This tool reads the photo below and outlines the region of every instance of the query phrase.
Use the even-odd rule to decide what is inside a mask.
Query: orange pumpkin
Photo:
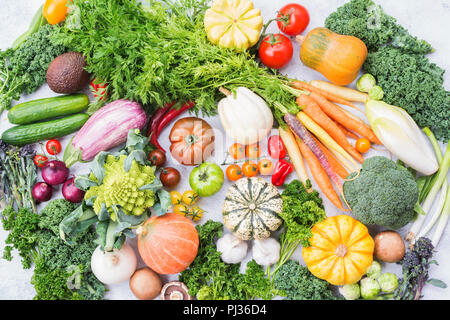
[[[184,165],[198,165],[205,161],[214,151],[214,131],[210,125],[205,121],[196,117],[188,117],[177,120],[173,126],[169,135],[169,139],[171,143],[170,150],[173,157],[180,163]]]
[[[306,37],[301,36],[297,36],[297,40],[301,42],[300,59],[305,65],[323,74],[331,82],[338,85],[348,85],[356,78],[367,56],[367,48],[363,41],[356,37],[337,34],[326,28],[321,27],[311,30]]]
[[[138,250],[145,264],[151,269],[160,274],[174,274],[185,270],[193,261],[197,254],[199,243],[199,239],[198,234],[191,220],[183,216],[173,213],[168,213],[162,216],[156,216],[152,217],[145,222],[143,226],[139,227],[137,231],[138,235]]]
[[[374,245],[374,241],[369,234],[367,227],[355,219],[347,215],[340,215],[336,216],[332,216],[316,224],[312,229],[312,236],[309,241],[311,246],[303,248],[303,258],[308,268],[312,274],[321,279],[325,280],[334,285],[343,285],[357,283],[366,272],[373,260]]]

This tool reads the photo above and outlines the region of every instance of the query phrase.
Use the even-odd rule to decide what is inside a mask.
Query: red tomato
[[[46,143],[46,149],[49,154],[54,155],[58,154],[60,153],[62,148],[60,143],[58,140],[54,139],[50,140]]]
[[[48,157],[47,157],[43,155],[38,154],[34,156],[33,160],[36,166],[40,168],[42,168],[47,161],[48,161]]]
[[[305,30],[309,23],[310,19],[309,14],[305,7],[295,3],[290,3],[281,8],[277,16],[277,23],[279,30],[290,36],[294,36],[300,34]]]
[[[293,46],[291,40],[287,37],[279,33],[280,34],[271,34],[265,37],[261,43],[259,50],[259,56],[263,64],[270,68],[275,69],[279,69],[286,65],[291,59],[293,55]]]
[[[286,155],[286,149],[282,140],[279,135],[274,135],[268,138],[268,152],[271,157],[275,159],[281,159],[285,157]]]

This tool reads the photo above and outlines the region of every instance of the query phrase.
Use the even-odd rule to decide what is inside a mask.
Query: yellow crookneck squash
[[[373,260],[374,241],[369,234],[367,227],[355,219],[347,215],[339,215],[337,216],[332,216],[316,224],[312,229],[312,236],[310,239],[310,247],[303,247],[303,258],[308,268],[312,274],[321,279],[325,280],[334,285],[343,285],[357,283],[366,272]]]
[[[326,28],[319,27],[310,31],[305,37],[301,36],[297,36],[297,41],[301,43],[300,58],[305,65],[321,73],[331,82],[338,85],[348,85],[356,78],[367,56],[367,48],[363,41],[356,37],[337,34]]]
[[[205,13],[204,20],[204,24],[208,39],[212,43],[221,47],[234,49],[242,51],[254,45],[258,42],[263,24],[260,9],[256,9],[250,0],[215,0],[210,7]]]

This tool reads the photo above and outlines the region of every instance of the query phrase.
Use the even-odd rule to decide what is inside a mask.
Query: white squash
[[[226,134],[235,142],[246,145],[256,143],[260,141],[268,135],[273,125],[273,116],[271,111],[267,104],[261,97],[245,87],[237,87],[235,95],[231,94],[219,101],[218,108],[219,117]],[[222,92],[227,92],[222,90]]]

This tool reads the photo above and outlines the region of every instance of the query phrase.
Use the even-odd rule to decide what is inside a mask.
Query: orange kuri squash
[[[199,239],[198,234],[191,220],[183,216],[173,213],[168,213],[162,216],[154,216],[149,219],[141,226],[137,229],[138,237],[138,250],[143,260],[148,267],[159,274],[174,274],[185,270],[193,261],[197,254],[199,243]]]
[[[312,274],[321,279],[325,280],[334,285],[342,285],[355,283],[361,279],[373,261],[374,241],[368,232],[367,227],[355,219],[347,215],[339,215],[337,216],[332,216],[316,224],[312,229],[312,236],[310,239],[310,247],[303,247],[303,258],[308,268]]]
[[[300,58],[305,65],[321,73],[331,82],[338,85],[348,85],[356,78],[367,56],[367,48],[363,41],[356,37],[337,34],[326,28],[320,27],[312,30],[305,37],[301,36],[297,36],[297,40],[301,43]]]

